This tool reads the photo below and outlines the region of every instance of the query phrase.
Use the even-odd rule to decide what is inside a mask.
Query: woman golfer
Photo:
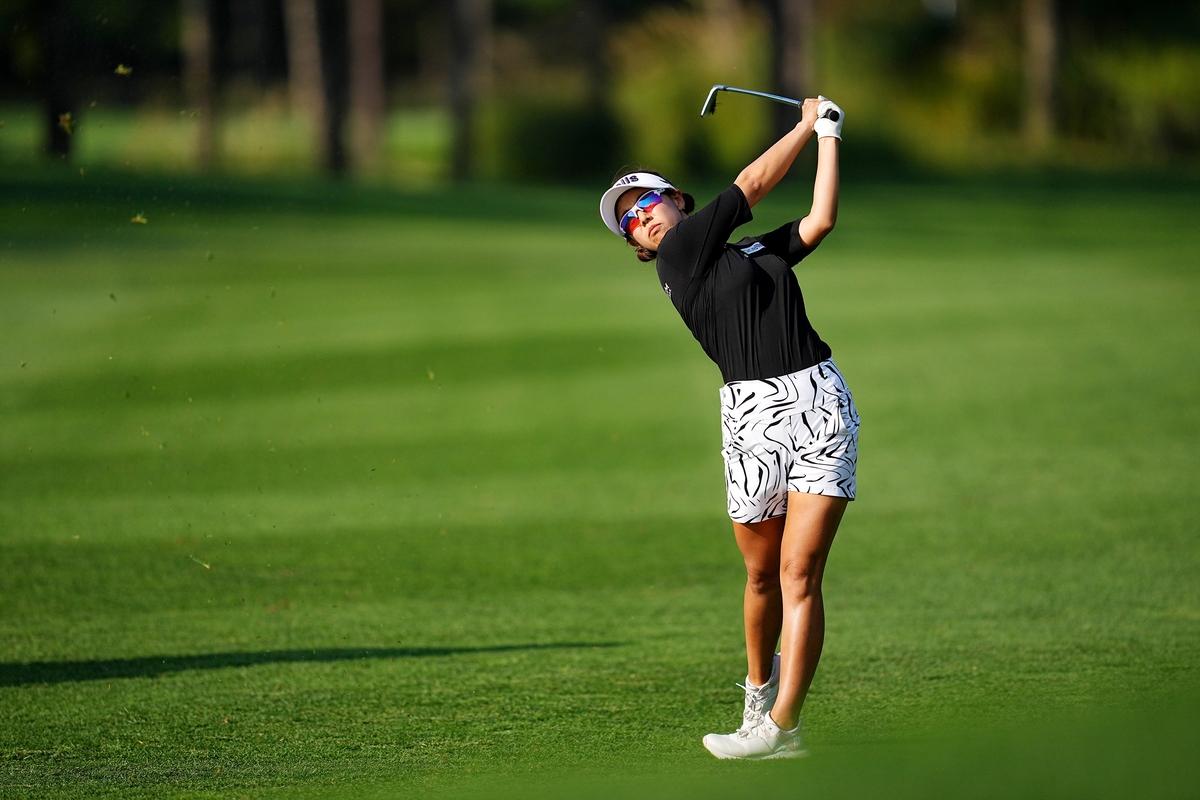
[[[821,584],[828,553],[848,501],[854,498],[859,420],[850,391],[831,358],[831,350],[810,324],[793,267],[818,246],[836,222],[839,186],[838,151],[844,115],[830,100],[805,99],[801,123],[741,172],[734,184],[697,212],[693,200],[656,173],[640,171],[622,175],[603,196],[599,209],[606,226],[636,248],[640,261],[656,260],[659,284],[708,356],[719,366],[725,383],[720,390],[723,449],[729,513],[747,573],[743,613],[748,665],[742,726],[733,734],[704,736],[703,744],[715,757],[742,759],[786,758],[805,755],[799,716],[821,654],[825,629]],[[818,138],[818,161],[812,206],[807,216],[764,234],[728,243],[734,229],[752,220],[751,209],[781,180],[814,131]]]

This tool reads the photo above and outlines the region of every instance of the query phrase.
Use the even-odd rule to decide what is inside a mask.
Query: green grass
[[[76,110],[72,162],[78,169],[101,170],[121,165],[139,171],[195,172],[198,121],[191,110],[168,107],[87,107]],[[321,162],[317,137],[308,121],[288,113],[286,98],[269,94],[258,105],[224,110],[218,128],[217,159],[224,172],[248,175],[294,176],[298,173],[316,173]],[[411,186],[436,182],[447,175],[450,135],[447,117],[437,109],[406,109],[391,114],[386,121],[380,161],[369,169],[370,180]],[[11,171],[15,165],[36,168],[44,159],[43,111],[39,106],[0,104],[0,163]]]
[[[736,723],[742,674],[740,562],[723,512],[716,373],[643,267],[595,220],[593,192],[485,187],[411,195],[317,183],[274,184],[12,170],[0,177],[0,791],[6,797],[296,796],[473,792],[574,778],[614,794],[744,796],[744,787],[842,787],[834,795],[993,796],[1066,796],[1094,785],[1062,764],[1097,764],[1093,783],[1131,754],[1161,768],[1150,784],[1128,769],[1106,786],[1180,795],[1196,776],[1179,769],[1179,743],[1200,741],[1188,696],[1200,657],[1200,548],[1195,512],[1200,463],[1200,194],[1184,183],[1019,180],[847,186],[839,229],[799,271],[812,317],[853,388],[863,420],[858,501],[850,507],[827,572],[828,645],[804,715],[815,758],[755,772],[709,759],[698,738]],[[1127,751],[1078,713],[1168,705]],[[749,231],[795,216],[805,197],[801,186],[770,198]],[[1036,763],[1027,773],[994,767],[996,751]]]

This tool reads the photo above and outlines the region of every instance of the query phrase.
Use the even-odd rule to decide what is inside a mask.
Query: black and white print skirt
[[[850,498],[855,498],[859,419],[850,390],[832,360],[826,360],[808,369],[775,378],[729,382],[721,388],[722,438],[729,516],[736,522],[751,523],[786,514],[788,491]]]

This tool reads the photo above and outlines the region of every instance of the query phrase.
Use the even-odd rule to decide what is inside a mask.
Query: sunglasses
[[[642,224],[637,214],[639,210],[648,212],[658,204],[664,202],[665,198],[658,190],[650,190],[640,196],[634,204],[623,216],[620,221],[619,226],[626,236],[630,236],[635,228]]]

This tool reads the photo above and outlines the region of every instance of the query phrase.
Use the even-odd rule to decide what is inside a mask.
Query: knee
[[[782,561],[779,572],[779,581],[784,592],[791,597],[801,599],[809,598],[819,593],[822,573],[821,565],[816,558],[798,558]]]
[[[752,593],[759,595],[771,595],[780,592],[780,573],[777,566],[754,566],[747,564],[747,586]]]

